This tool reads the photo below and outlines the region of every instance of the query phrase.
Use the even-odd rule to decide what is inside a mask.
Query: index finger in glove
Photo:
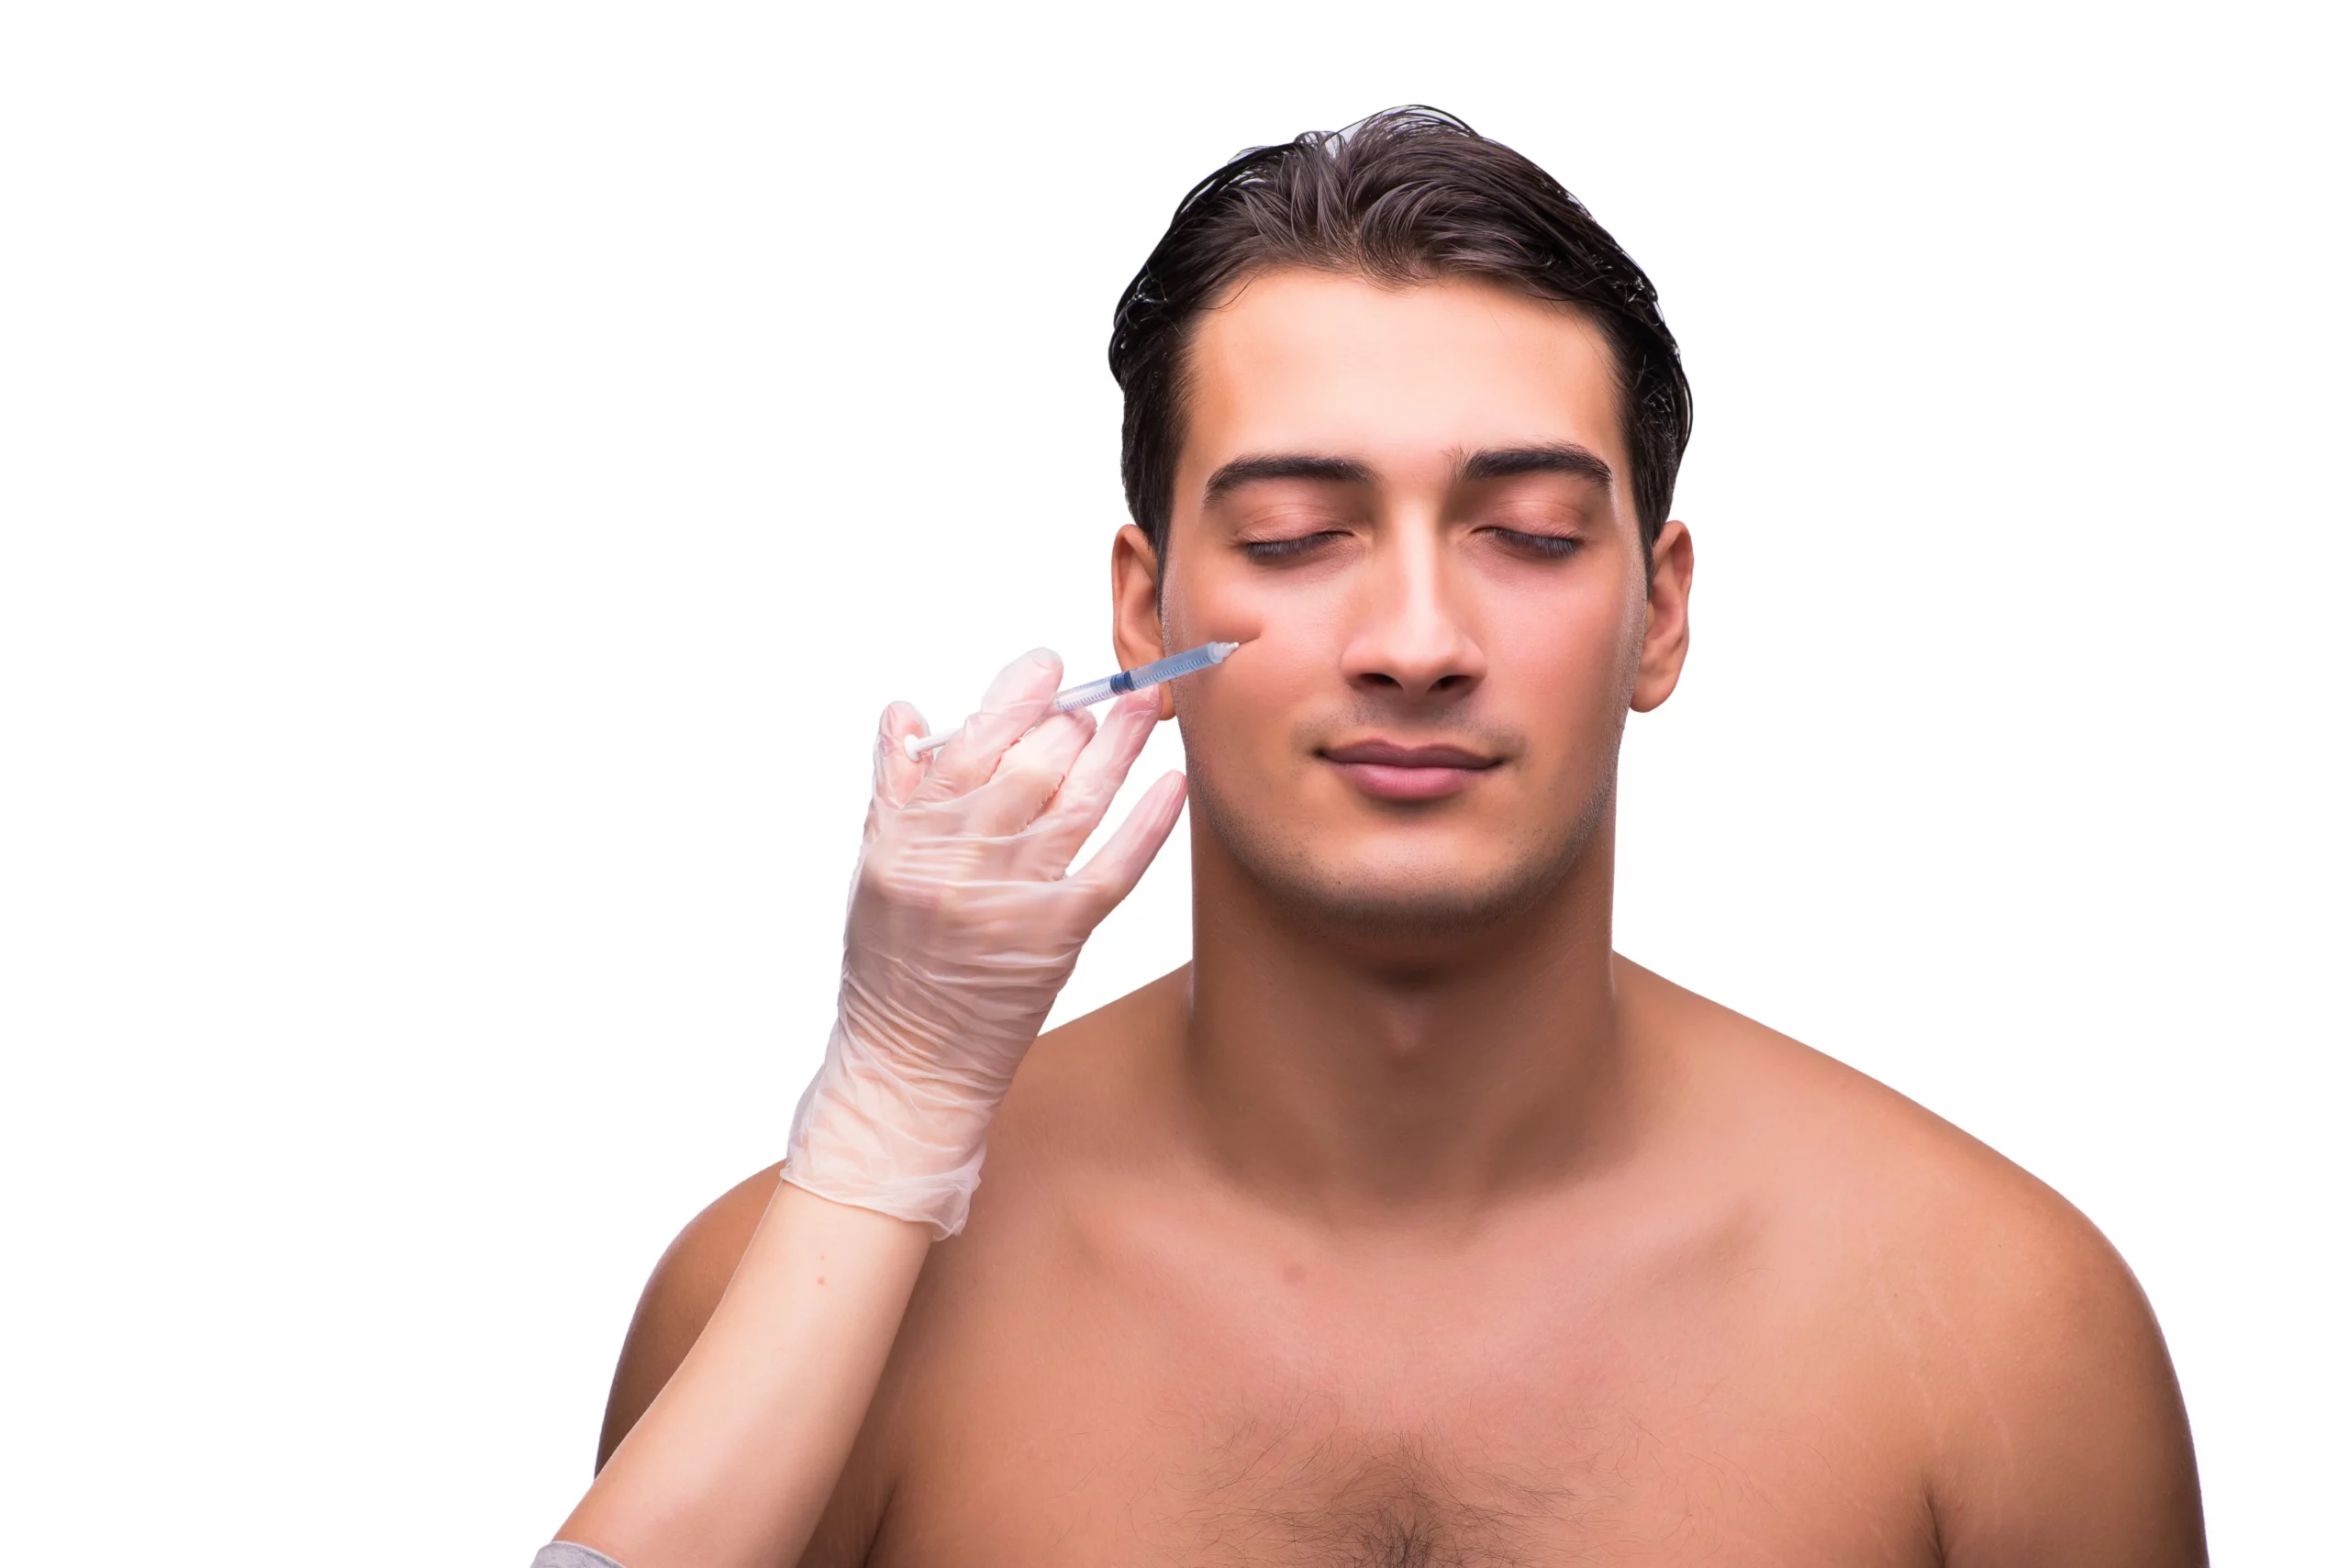
[[[874,793],[876,801],[895,807],[903,806],[921,782],[922,770],[919,762],[908,756],[904,749],[907,738],[927,733],[926,723],[918,710],[906,702],[892,702],[883,714],[875,746]]]
[[[939,800],[960,796],[985,783],[994,774],[1005,753],[1048,712],[1060,684],[1063,667],[1056,654],[1046,649],[1035,649],[1005,667],[989,685],[978,709],[931,759],[927,775],[916,794],[916,799]]]

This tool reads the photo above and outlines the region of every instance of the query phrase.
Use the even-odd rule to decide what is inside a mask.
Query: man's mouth
[[[1416,801],[1440,798],[1465,790],[1478,774],[1498,766],[1499,758],[1452,745],[1406,745],[1381,740],[1369,740],[1320,750],[1319,754],[1364,794],[1382,800]]]

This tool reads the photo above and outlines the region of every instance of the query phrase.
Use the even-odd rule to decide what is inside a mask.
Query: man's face
[[[1218,638],[1254,638],[1217,672],[1174,687],[1199,821],[1265,886],[1343,926],[1400,931],[1469,928],[1515,912],[1559,884],[1608,814],[1624,714],[1668,695],[1685,647],[1686,533],[1674,523],[1658,544],[1659,595],[1652,595],[1632,505],[1612,358],[1603,337],[1580,316],[1481,281],[1450,280],[1397,289],[1336,274],[1287,271],[1256,276],[1201,320],[1190,352],[1187,424],[1175,477],[1164,583],[1155,585],[1140,530],[1121,535],[1118,566],[1119,649],[1130,663]]]

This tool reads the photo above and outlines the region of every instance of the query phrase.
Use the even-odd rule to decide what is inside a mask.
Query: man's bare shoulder
[[[2159,1329],[2138,1282],[2106,1237],[2062,1195],[1989,1147],[1865,1073],[1645,971],[1618,961],[1625,994],[1676,1065],[1695,1140],[1734,1152],[1723,1166],[1769,1209],[1768,1226],[1791,1240],[1786,1253],[1816,1264],[1820,1320],[1854,1344],[1874,1340],[1892,1352],[1933,1457],[1935,1507],[1951,1562],[2202,1562],[2199,1492],[2182,1403]]]
[[[598,1465],[614,1450],[684,1360],[712,1315],[773,1197],[781,1167],[779,1162],[758,1172],[715,1198],[681,1230],[655,1265],[643,1291],[622,1348],[609,1396],[598,1451]],[[1027,1147],[1048,1129],[1108,1129],[1116,1120],[1087,1113],[1121,1086],[1130,1093],[1130,1050],[1143,1031],[1159,1025],[1170,1001],[1179,1008],[1183,970],[1042,1036],[1032,1050],[995,1130],[980,1210],[996,1207],[996,1189],[1009,1184],[1025,1164]]]
[[[1624,961],[1618,961],[1628,1009],[1673,1064],[1678,1110],[1694,1134],[1732,1153],[1726,1165],[1744,1180],[1845,1227],[1857,1225],[1897,1252],[1963,1262],[1968,1280],[1996,1288],[2003,1282],[2046,1284],[2056,1274],[2108,1285],[2127,1273],[2101,1233],[2060,1195],[1983,1142],[1888,1086],[1819,1051]],[[1991,1252],[2002,1262],[1987,1280],[1976,1269]]]
[[[776,1188],[780,1163],[762,1170],[715,1198],[680,1231],[652,1270],[626,1337],[607,1406],[597,1462],[608,1456],[681,1363],[718,1305]],[[1117,1120],[1091,1114],[1104,1096],[1131,1088],[1130,1050],[1143,1031],[1160,1025],[1169,1001],[1178,1008],[1185,973],[1180,971],[1040,1038],[992,1136],[986,1183],[982,1183],[981,1212],[996,1207],[996,1191],[1019,1174],[1029,1145],[1047,1130],[1112,1129]]]

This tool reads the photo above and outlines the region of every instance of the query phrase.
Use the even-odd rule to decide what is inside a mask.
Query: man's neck
[[[1194,837],[1195,933],[1185,1069],[1207,1145],[1237,1179],[1277,1200],[1340,1219],[1462,1213],[1564,1178],[1620,1148],[1632,1098],[1611,954],[1613,828],[1610,812],[1560,884],[1529,909],[1466,937],[1413,943],[1335,930],[1264,888],[1204,830]]]

